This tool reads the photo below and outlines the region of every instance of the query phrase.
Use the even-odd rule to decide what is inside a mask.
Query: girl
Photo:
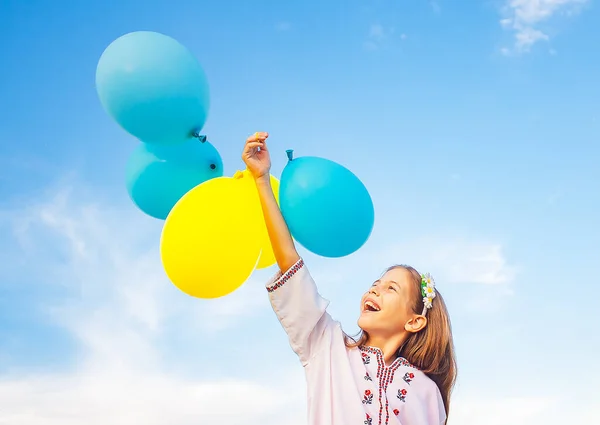
[[[310,425],[445,425],[448,416],[450,395],[457,375],[450,321],[444,302],[430,275],[420,275],[414,268],[407,266],[393,266],[367,290],[361,300],[358,324],[362,331],[358,341],[348,337],[326,311],[329,302],[320,296],[314,282],[298,252],[273,194],[269,176],[271,163],[266,141],[268,133],[257,133],[247,139],[242,157],[256,184],[268,232],[277,263],[281,271],[267,286],[271,304],[289,338],[290,344],[304,366],[308,389],[308,416]]]

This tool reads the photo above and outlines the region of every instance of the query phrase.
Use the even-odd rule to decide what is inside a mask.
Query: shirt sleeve
[[[301,258],[297,263],[284,273],[280,272],[272,279],[266,285],[272,307],[289,338],[290,344],[295,353],[299,356],[301,362],[305,367],[311,358],[319,351],[335,323],[326,310],[329,304],[327,300],[320,296],[315,283]]]
[[[430,393],[427,401],[426,402],[426,407],[429,423],[434,424],[445,425],[447,417],[446,414],[443,400],[437,386],[436,386]]]

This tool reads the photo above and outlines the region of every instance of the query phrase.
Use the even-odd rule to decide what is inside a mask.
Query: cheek
[[[399,297],[394,297],[395,299],[388,304],[393,307],[386,312],[388,320],[389,320],[395,323],[400,323],[404,324],[407,319],[409,315],[408,309],[405,301]]]

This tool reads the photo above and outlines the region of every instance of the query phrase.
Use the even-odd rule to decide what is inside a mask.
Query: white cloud
[[[264,380],[256,381],[218,374],[222,379],[212,381],[213,366],[198,363],[219,355],[220,350],[234,350],[236,346],[206,348],[204,340],[213,333],[227,330],[261,311],[269,313],[268,300],[262,282],[249,282],[236,292],[219,300],[197,300],[182,294],[169,283],[162,270],[158,253],[161,223],[145,217],[132,207],[121,208],[91,197],[80,190],[62,189],[22,209],[0,212],[14,232],[16,243],[3,251],[24,259],[25,271],[35,285],[56,285],[64,289],[66,295],[59,304],[47,304],[47,319],[69,332],[77,344],[78,361],[65,371],[0,377],[0,425],[109,424],[183,425],[202,423],[229,425],[252,423],[301,425],[305,410],[302,369],[298,366],[290,372],[265,366]],[[199,355],[189,364],[167,364],[160,344],[165,334],[187,340],[175,362]],[[3,279],[9,269],[2,266]],[[198,379],[199,372],[207,377]]]
[[[195,382],[163,374],[149,373],[129,373],[122,371],[118,374],[97,372],[65,376],[43,376],[0,381],[0,425],[78,425],[82,424],[97,425],[129,425],[133,424],[156,425],[195,425],[201,423],[217,423],[221,425],[240,425],[250,423],[300,425],[305,423],[303,410],[294,406],[302,406],[303,390],[290,386],[272,386],[237,380],[227,380]]]
[[[379,41],[385,38],[386,36],[386,32],[381,24],[374,24],[370,27],[369,34],[369,38],[374,39]]]
[[[530,425],[532,419],[536,419],[552,402],[551,398],[537,397],[502,397],[497,399],[486,397],[478,397],[462,398],[457,397],[453,402],[451,414],[449,417],[449,425],[459,424],[462,425],[503,425],[509,423],[512,425]]]
[[[85,309],[90,302],[99,307],[100,300],[110,307],[116,306],[130,319],[149,331],[158,331],[160,323],[172,315],[179,314],[182,308],[195,315],[199,324],[210,322],[205,330],[221,329],[232,320],[253,313],[258,305],[267,303],[262,284],[251,280],[230,296],[208,301],[192,299],[178,292],[167,279],[161,266],[158,247],[162,222],[146,217],[140,212],[131,207],[117,207],[106,203],[90,201],[89,195],[69,188],[62,188],[43,201],[12,214],[12,225],[25,257],[38,264],[43,261],[45,252],[61,253],[63,260],[60,269],[52,268],[60,277],[60,284],[70,289],[81,301],[80,305]],[[55,314],[80,314],[71,307],[62,306],[55,310]],[[80,203],[78,197],[86,200]]]
[[[411,240],[395,245],[389,245],[373,254],[372,263],[389,265],[400,263],[411,265],[421,272],[430,272],[434,277],[441,293],[445,295],[447,303],[453,300],[461,307],[448,306],[453,312],[455,308],[474,314],[489,316],[496,314],[514,294],[513,285],[519,269],[508,260],[500,243],[487,241],[476,238],[432,236]]]
[[[379,24],[372,24],[369,28],[367,39],[364,43],[364,47],[369,50],[376,50],[383,46],[384,43],[394,34],[395,30],[394,28],[387,28]],[[405,39],[407,35],[402,34],[400,39]]]
[[[507,0],[503,8],[504,18],[500,20],[501,26],[514,34],[514,48],[510,49],[506,47],[501,48],[501,52],[506,55],[510,54],[527,52],[537,43],[541,41],[548,41],[550,38],[548,34],[539,28],[539,25],[548,21],[552,18],[560,15],[565,16],[569,16],[577,13],[588,0]]]
[[[222,363],[204,364],[206,360],[234,349],[233,345],[207,347],[204,340],[211,327],[222,321],[215,332],[230,332],[257,312],[269,310],[262,282],[250,283],[222,300],[207,302],[182,295],[167,281],[162,272],[157,250],[160,223],[146,218],[134,208],[122,208],[97,199],[92,202],[80,190],[61,190],[25,209],[0,212],[0,216],[16,230],[19,245],[12,248],[16,257],[24,257],[29,274],[61,286],[70,294],[61,305],[53,305],[48,317],[73,335],[80,350],[78,362],[63,372],[0,375],[0,425],[131,425],[194,425],[198,423],[288,425],[305,425],[306,401],[303,371],[297,362],[290,362],[290,370],[265,363],[247,366],[260,372],[262,378],[242,379],[236,374],[228,374]],[[426,266],[438,271],[450,282],[466,282],[502,286],[514,279],[515,269],[506,258],[498,243],[429,237],[377,254],[376,263],[393,262],[400,258],[419,267]],[[458,392],[453,402],[450,425],[500,424],[523,425],[539,420],[546,425],[569,423],[585,425],[600,414],[597,407],[580,408],[571,398],[559,402],[542,387],[539,397],[519,396],[524,392],[503,396],[467,397]],[[208,356],[177,356],[187,364],[167,364],[157,341],[165,334],[181,334],[190,343],[179,348],[193,352],[210,351]],[[318,280],[332,282],[335,288],[348,280],[348,276],[336,270],[314,270]],[[556,387],[574,385],[573,376],[557,376]],[[556,406],[568,408],[558,412]]]
[[[427,270],[440,277],[447,283],[466,283],[492,285],[512,283],[517,271],[516,267],[510,264],[504,255],[502,244],[459,238],[424,237],[417,240],[393,247],[378,254],[379,258],[385,258],[389,263],[397,262],[399,258],[420,269]]]
[[[586,403],[578,400],[573,393],[563,396],[555,395],[523,396],[510,395],[506,396],[471,396],[463,397],[459,395],[453,399],[448,425],[502,425],[506,424],[515,425],[529,425],[533,424],[556,425],[568,424],[579,425],[590,425],[596,422],[600,412],[600,408],[594,403]]]

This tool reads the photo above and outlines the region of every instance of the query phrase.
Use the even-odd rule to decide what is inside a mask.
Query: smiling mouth
[[[369,300],[368,300],[364,302],[364,307],[363,311],[366,312],[376,312],[380,311],[380,307],[376,304],[373,302]]]

